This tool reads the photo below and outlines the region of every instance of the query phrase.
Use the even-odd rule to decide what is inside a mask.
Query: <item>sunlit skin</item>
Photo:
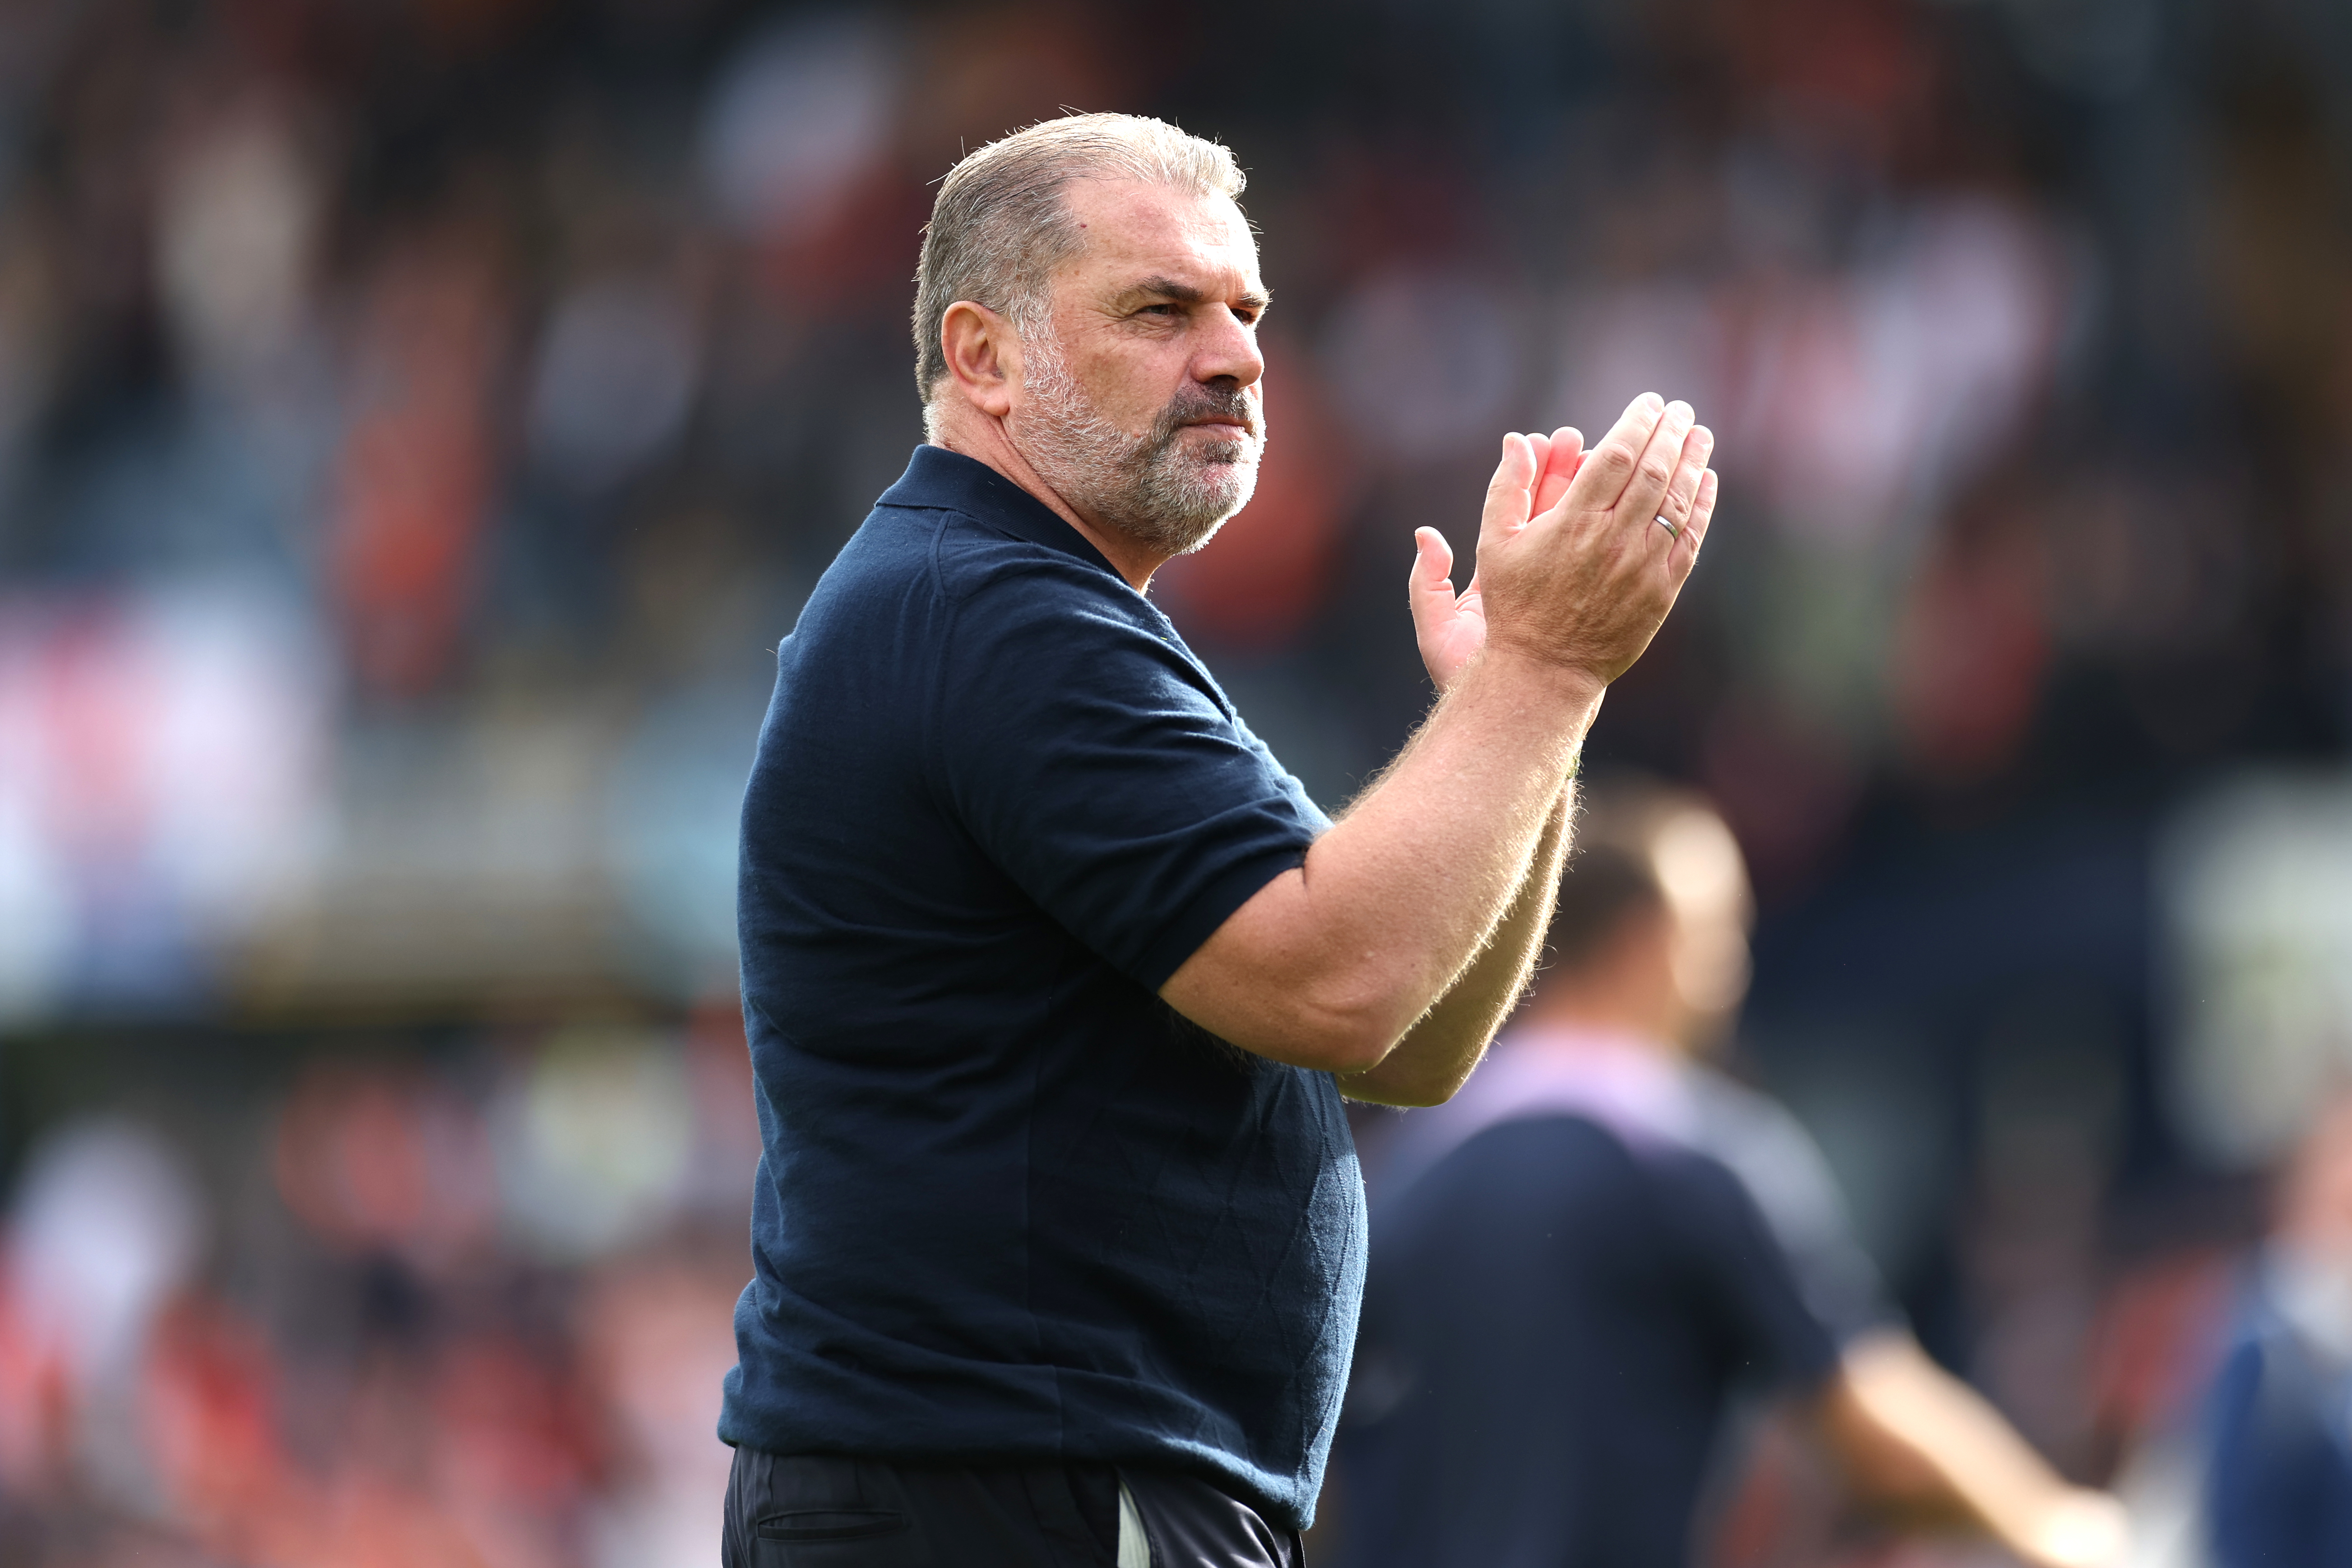
[[[1261,385],[1265,369],[1256,330],[1269,303],[1250,228],[1234,202],[1139,182],[1086,179],[1067,186],[1065,205],[1087,235],[1086,247],[1050,279],[1050,320],[1072,374],[1100,415],[1130,435],[1141,436],[1189,382],[1239,388],[1248,399],[1252,429],[1263,432]],[[941,345],[951,384],[938,390],[938,444],[986,463],[1039,498],[1096,546],[1129,584],[1140,591],[1169,556],[1122,533],[1054,490],[1022,447],[1018,415],[1024,398],[1022,339],[1010,320],[968,300],[952,304],[943,317]],[[1220,414],[1203,418],[1179,439],[1203,446],[1235,437],[1234,421]]]

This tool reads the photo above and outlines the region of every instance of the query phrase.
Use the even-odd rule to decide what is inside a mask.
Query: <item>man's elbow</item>
[[[1254,1053],[1296,1066],[1345,1076],[1372,1071],[1387,1060],[1412,1023],[1398,999],[1377,987],[1296,982],[1264,987],[1249,1005],[1234,1010],[1233,1027],[1216,1031],[1230,1042]]]
[[[1367,1072],[1381,1065],[1413,1024],[1423,1005],[1397,975],[1368,962],[1344,965],[1308,962],[1270,962],[1260,952],[1241,963],[1219,963],[1206,948],[1165,984],[1160,994],[1181,1014],[1240,1048],[1295,1066],[1344,1075]]]
[[[1825,1383],[1811,1406],[1815,1426],[1852,1488],[1872,1509],[1893,1517],[1950,1519],[1954,1504],[1944,1474],[1902,1427],[1886,1421],[1877,1405],[1859,1387],[1851,1367],[1841,1365]]]
[[[1393,1050],[1402,1032],[1379,1015],[1320,1008],[1307,1002],[1281,1010],[1283,1016],[1267,1017],[1265,1037],[1257,1042],[1235,1041],[1255,1052],[1300,1067],[1345,1076],[1368,1072],[1379,1067]]]
[[[1350,1099],[1409,1109],[1433,1107],[1446,1102],[1463,1087],[1479,1054],[1433,1048],[1420,1026],[1427,1021],[1424,1015],[1406,1015],[1392,998],[1376,998],[1354,1009],[1335,1009],[1323,1015],[1313,1065],[1335,1074],[1343,1093]]]
[[[1348,1100],[1403,1110],[1433,1108],[1449,1100],[1461,1086],[1457,1081],[1391,1080],[1376,1069],[1360,1074],[1339,1076],[1338,1082],[1341,1094]]]
[[[1341,1094],[1351,1100],[1404,1109],[1426,1109],[1447,1103],[1465,1085],[1476,1063],[1448,1053],[1435,1058],[1417,1050],[1394,1052],[1372,1068],[1338,1078]]]
[[[1386,998],[1373,998],[1349,1005],[1294,994],[1249,1010],[1248,1016],[1218,1032],[1228,1042],[1253,1053],[1293,1066],[1333,1074],[1349,1099],[1403,1108],[1427,1108],[1446,1102],[1461,1088],[1467,1076],[1451,1062],[1431,1063],[1417,1059],[1422,1053],[1397,1050],[1415,1022]]]

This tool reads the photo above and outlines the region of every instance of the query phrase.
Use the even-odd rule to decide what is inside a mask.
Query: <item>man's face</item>
[[[1006,427],[1025,458],[1065,500],[1091,521],[1171,556],[1196,549],[1250,499],[1265,439],[1255,325],[1266,304],[1253,237],[1233,201],[1134,181],[1079,180],[1064,192],[1066,207],[1086,236],[1085,248],[1051,280],[1047,320],[1024,337],[1022,383]]]

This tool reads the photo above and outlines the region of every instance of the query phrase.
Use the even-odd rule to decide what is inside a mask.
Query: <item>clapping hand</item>
[[[1645,394],[1634,400],[1599,447],[1587,455],[1576,430],[1564,428],[1549,437],[1508,434],[1482,514],[1477,561],[1469,586],[1457,595],[1450,583],[1451,548],[1434,529],[1418,530],[1410,599],[1419,646],[1433,679],[1443,690],[1484,649],[1507,638],[1516,653],[1554,667],[1574,669],[1605,686],[1639,658],[1686,580],[1706,536],[1717,497],[1717,476],[1706,467],[1714,439],[1685,404]]]
[[[1436,528],[1424,527],[1415,530],[1416,556],[1409,578],[1409,601],[1419,647],[1432,680],[1442,692],[1486,644],[1486,622],[1482,585],[1475,568],[1467,586],[1457,595],[1450,576],[1454,559],[1450,544]],[[1535,434],[1507,436],[1503,460],[1488,490],[1480,525],[1479,544],[1515,533],[1559,502],[1583,459],[1582,437],[1574,427],[1562,427],[1549,436]]]

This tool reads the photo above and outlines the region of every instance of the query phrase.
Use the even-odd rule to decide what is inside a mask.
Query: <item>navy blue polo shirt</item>
[[[1193,1472],[1294,1529],[1308,1522],[1352,1348],[1365,1255],[1363,1196],[1353,1146],[1332,1078],[1243,1053],[1174,1015],[1156,990],[1237,907],[1303,858],[1328,821],[1258,740],[1166,618],[1053,511],[978,461],[924,446],[826,572],[788,639],[745,801],[739,904],[744,1005],[764,1142],[751,1226],[755,1277],[740,1299],[719,1435],[732,1445],[915,1461],[1105,1461]]]

